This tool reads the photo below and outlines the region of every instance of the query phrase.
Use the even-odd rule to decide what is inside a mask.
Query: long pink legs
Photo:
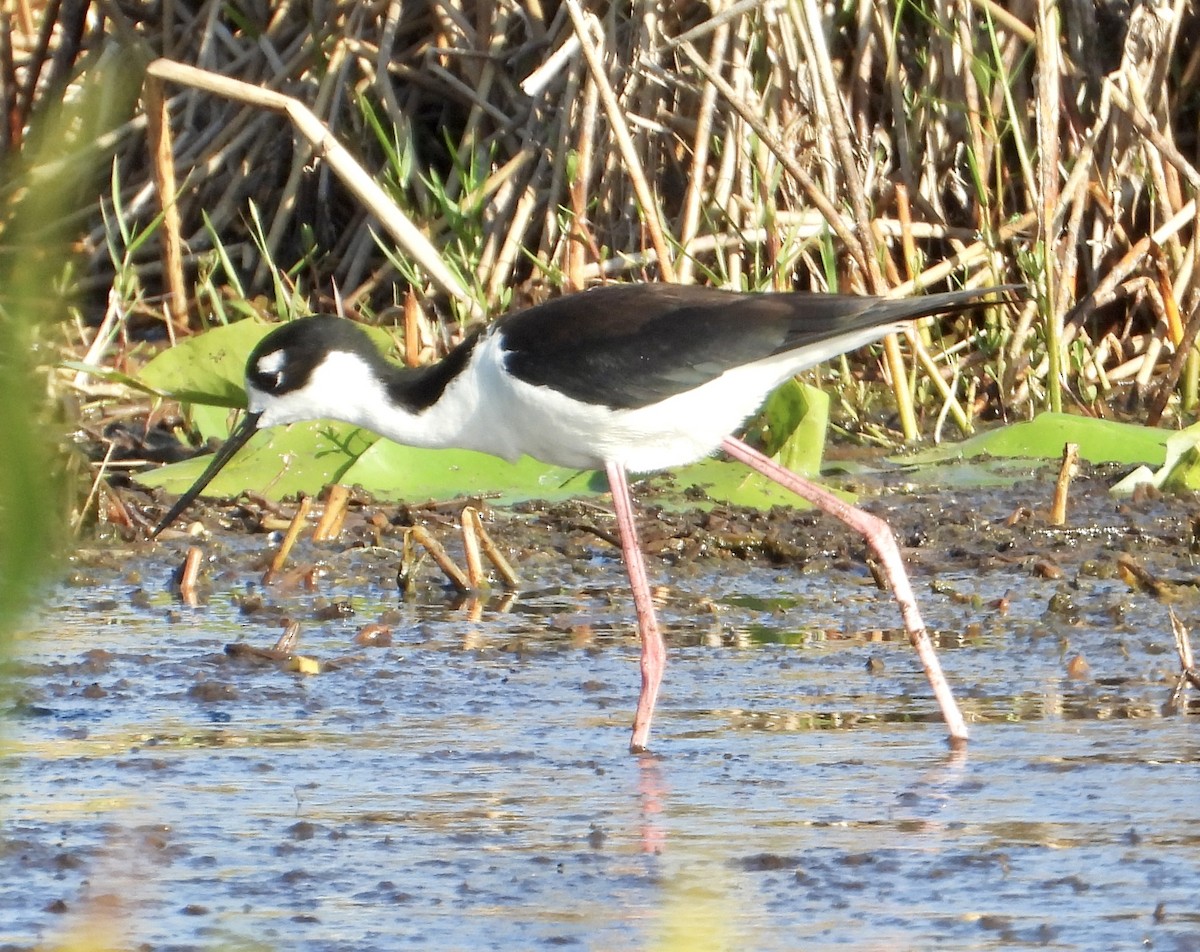
[[[922,620],[891,528],[882,520],[847,503],[821,487],[784,468],[736,438],[730,437],[722,445],[726,452],[860,533],[879,559],[900,610],[909,639],[918,654],[951,737],[951,741],[960,745],[968,739],[968,730],[943,673],[935,651]],[[619,464],[608,464],[606,470],[613,498],[624,561],[631,582],[642,645],[641,664],[642,681],[630,747],[632,753],[647,750],[651,722],[665,663],[665,647],[656,619],[642,553],[638,540],[626,473]]]
[[[640,753],[647,749],[651,723],[665,663],[665,646],[657,623],[645,567],[644,558],[638,539],[632,501],[624,468],[618,463],[608,463],[606,470],[615,509],[623,558],[631,583],[642,647],[641,662],[642,685],[636,710],[630,748],[631,752]]]
[[[918,654],[953,742],[962,744],[968,737],[967,727],[943,673],[934,648],[920,615],[894,535],[886,522],[845,502],[826,490],[786,469],[738,439],[731,437],[724,440],[722,447],[726,453],[750,466],[861,534],[881,562],[886,578],[900,609],[904,625],[912,645]]]

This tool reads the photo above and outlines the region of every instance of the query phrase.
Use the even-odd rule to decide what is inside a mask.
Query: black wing
[[[494,329],[503,335],[507,371],[526,382],[559,390],[572,398],[617,409],[639,408],[702,385],[734,367],[830,340],[871,326],[977,306],[988,290],[957,292],[905,299],[807,293],[742,294],[710,288],[662,284],[613,285],[564,297],[500,319]]]

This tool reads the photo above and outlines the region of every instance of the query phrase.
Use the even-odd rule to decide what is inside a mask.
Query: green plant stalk
[[[1195,409],[1200,393],[1200,350],[1193,348],[1188,355],[1185,366],[1181,391],[1181,412],[1190,412]]]
[[[1061,320],[1053,308],[1054,290],[1052,283],[1052,275],[1047,258],[1048,250],[1044,241],[1039,241],[1037,253],[1041,266],[1041,278],[1039,285],[1041,300],[1040,304],[1046,332],[1046,343],[1048,360],[1047,393],[1049,411],[1057,413],[1062,412],[1062,377],[1063,365]]]

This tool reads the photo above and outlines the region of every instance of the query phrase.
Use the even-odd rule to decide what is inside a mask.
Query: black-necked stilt
[[[173,521],[258,428],[326,417],[349,422],[410,446],[470,448],[514,460],[523,454],[568,467],[605,469],[610,484],[624,559],[631,582],[642,643],[641,684],[630,749],[645,750],[665,657],[637,536],[627,475],[689,463],[722,449],[860,532],[879,558],[954,741],[968,734],[923,624],[895,540],[886,523],[787,470],[731,435],[776,386],[803,369],[878,339],[914,318],[965,311],[1008,286],[901,299],[804,293],[742,294],[701,287],[644,284],[602,287],[505,316],[470,335],[440,363],[416,369],[398,367],[385,360],[369,337],[354,323],[327,315],[297,320],[273,330],[252,352],[245,373],[249,412],[203,474],[159,522],[155,535]]]

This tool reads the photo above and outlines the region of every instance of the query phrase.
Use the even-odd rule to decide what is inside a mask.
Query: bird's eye
[[[255,385],[260,389],[269,392],[276,392],[282,387],[284,380],[284,355],[282,351],[276,351],[260,357],[254,368]]]

